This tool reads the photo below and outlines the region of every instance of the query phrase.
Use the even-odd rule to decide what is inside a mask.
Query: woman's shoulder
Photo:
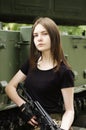
[[[60,67],[59,72],[61,83],[61,88],[63,88],[74,87],[74,74],[72,70],[72,69],[62,62]]]
[[[59,71],[61,75],[68,74],[75,76],[74,75],[73,70],[69,67],[62,61],[60,66]]]
[[[63,72],[69,69],[66,64],[62,61],[60,64],[59,71],[63,71]]]
[[[21,65],[20,70],[26,75],[27,75],[29,68],[29,59],[28,59]]]

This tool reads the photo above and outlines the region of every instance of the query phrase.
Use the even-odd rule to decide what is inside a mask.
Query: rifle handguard
[[[21,111],[22,112],[21,117],[25,122],[28,122],[34,115],[31,109],[31,107],[27,102],[23,104],[19,107]]]

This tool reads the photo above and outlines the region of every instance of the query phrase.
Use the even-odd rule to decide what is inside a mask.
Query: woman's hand
[[[37,123],[36,118],[37,117],[33,116],[30,121],[28,121],[29,124],[35,127],[36,126],[38,126],[38,121]]]

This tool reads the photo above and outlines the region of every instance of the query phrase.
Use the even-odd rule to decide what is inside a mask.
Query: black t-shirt
[[[40,101],[39,102],[48,113],[53,113],[60,112],[61,110],[62,104],[61,99],[62,101],[62,96],[61,89],[66,88],[73,87],[74,85],[74,77],[73,72],[69,69],[68,69],[66,65],[62,62],[60,68],[56,73],[54,70],[55,68],[47,70],[41,70],[37,68],[35,70],[31,71],[29,71],[29,61],[27,61],[23,66],[22,64],[21,70],[26,76],[27,74],[27,77],[25,81],[25,86],[28,92],[31,96],[33,99],[34,100]]]

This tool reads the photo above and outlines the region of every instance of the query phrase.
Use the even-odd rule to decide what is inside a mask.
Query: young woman
[[[63,99],[64,105],[64,112],[62,116],[61,124],[60,128],[65,130],[69,130],[73,122],[74,118],[74,107],[73,103],[74,93],[74,77],[73,73],[66,60],[64,56],[61,44],[59,31],[58,30],[57,26],[53,20],[49,18],[45,17],[44,18],[40,18],[36,20],[32,28],[31,43],[30,51],[30,55],[27,62],[24,64],[8,84],[6,88],[6,93],[21,109],[24,104],[24,110],[25,108],[26,102],[20,97],[19,96],[16,90],[19,83],[23,81],[25,82],[25,86],[27,90],[31,96],[34,100],[38,100],[39,102],[43,107],[49,114],[58,113],[59,111],[59,105],[60,99]],[[38,123],[35,119],[36,117],[31,115],[27,122],[32,125],[34,126],[38,124]]]

